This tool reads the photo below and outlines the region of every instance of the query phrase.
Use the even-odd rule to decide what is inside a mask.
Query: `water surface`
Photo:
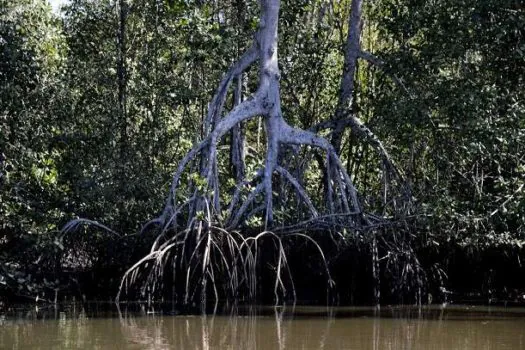
[[[229,314],[184,316],[161,314],[146,308],[138,312],[126,310],[101,311],[98,307],[75,307],[24,310],[14,311],[0,315],[0,349],[261,349],[477,349],[525,349],[525,309],[456,306],[415,308],[411,307],[382,307],[379,311],[372,308],[348,308],[286,307],[237,310]]]

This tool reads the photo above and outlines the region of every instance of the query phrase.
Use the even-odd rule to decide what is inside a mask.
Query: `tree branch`
[[[235,63],[228,71],[222,79],[210,104],[210,108],[209,108],[205,123],[205,135],[207,135],[215,125],[219,119],[222,112],[228,89],[233,78],[241,74],[252,64],[257,60],[259,56],[257,48],[255,44],[253,44]]]

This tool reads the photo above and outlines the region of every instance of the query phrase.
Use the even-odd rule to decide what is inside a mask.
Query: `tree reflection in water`
[[[242,316],[233,311],[231,315],[169,316],[152,316],[144,318],[135,318],[131,316],[124,316],[120,319],[124,337],[131,343],[144,345],[147,349],[179,348],[184,349],[332,349],[472,349],[489,348],[508,349],[525,348],[525,336],[522,331],[525,327],[525,319],[513,313],[473,313],[460,310],[456,313],[447,312],[442,308],[436,308],[432,310],[388,308],[380,312],[376,309],[354,309],[348,317],[335,317],[334,309],[304,308],[298,311],[293,308],[278,307],[269,312],[242,311]]]

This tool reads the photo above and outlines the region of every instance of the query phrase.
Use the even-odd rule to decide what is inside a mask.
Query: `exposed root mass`
[[[288,241],[292,238],[299,238],[314,246],[319,255],[320,264],[325,267],[327,286],[333,285],[323,251],[317,242],[303,232],[314,229],[341,231],[367,232],[385,221],[380,217],[366,214],[351,176],[339,156],[342,132],[346,126],[373,146],[381,157],[385,176],[399,183],[404,181],[395,164],[378,138],[352,114],[347,113],[354,82],[346,73],[342,80],[343,91],[334,119],[307,130],[292,127],[284,119],[281,108],[277,39],[280,1],[276,0],[260,0],[261,16],[258,30],[250,47],[228,71],[220,83],[210,104],[203,126],[205,137],[191,149],[179,163],[174,173],[168,197],[161,215],[145,225],[143,231],[154,226],[159,229],[159,233],[149,253],[129,269],[123,277],[117,300],[135,298],[153,298],[165,296],[167,287],[172,286],[172,299],[186,304],[200,302],[204,305],[211,295],[215,301],[222,299],[256,299],[259,278],[258,271],[262,259],[273,267],[273,290],[275,303],[284,298],[297,298],[288,259]],[[257,171],[249,173],[245,164],[243,138],[240,132],[245,124],[255,118],[260,118],[264,125],[266,151]],[[227,182],[225,173],[219,174],[219,147],[231,133],[230,157],[234,187]],[[258,88],[245,99],[241,99],[242,75],[256,61],[259,65]],[[307,176],[307,161],[295,162],[304,153],[315,155],[318,168],[314,169],[314,175]],[[225,102],[233,81],[238,81],[234,94],[235,106],[225,113]],[[315,133],[322,128],[333,128],[331,141]],[[256,227],[263,232],[254,236],[240,233],[248,227]],[[261,252],[262,241],[272,243],[271,250]],[[357,60],[358,53],[346,55],[345,59]],[[379,267],[376,246],[375,251],[374,270]]]
[[[150,253],[135,264],[124,274],[116,301],[123,299],[161,300],[170,290],[173,302],[187,305],[196,304],[206,305],[210,295],[215,303],[223,299],[253,301],[257,300],[261,279],[260,266],[271,266],[273,291],[275,304],[285,299],[296,301],[297,295],[292,274],[290,270],[287,251],[292,240],[303,240],[306,244],[311,244],[318,253],[318,257],[310,257],[318,260],[325,272],[327,288],[331,288],[334,284],[329,271],[327,262],[321,247],[309,236],[299,233],[278,234],[270,231],[265,231],[254,236],[247,237],[236,231],[227,231],[218,227],[199,225],[197,231],[183,230],[169,239],[159,236]],[[261,249],[273,245],[273,252]],[[165,281],[170,282],[167,287]]]
[[[371,144],[380,154],[386,173],[399,182],[403,177],[377,137],[353,115],[348,116],[347,110],[353,90],[353,70],[345,73],[342,79],[342,93],[334,119],[324,125],[307,130],[292,127],[284,120],[281,108],[277,40],[280,1],[276,0],[260,0],[261,18],[253,43],[224,76],[210,104],[203,128],[206,136],[190,150],[180,162],[173,176],[168,198],[161,216],[145,226],[158,225],[160,233],[149,254],[134,265],[124,275],[118,297],[134,295],[129,289],[141,282],[139,297],[155,295],[164,288],[161,284],[168,280],[173,287],[173,298],[185,303],[204,302],[210,294],[217,300],[224,298],[239,298],[255,299],[257,291],[257,267],[261,260],[260,242],[267,239],[273,242],[274,298],[276,302],[283,297],[296,297],[284,242],[293,237],[298,237],[314,245],[319,253],[320,262],[326,267],[327,285],[333,284],[321,246],[303,232],[314,229],[365,232],[382,224],[382,218],[365,214],[356,187],[338,155],[343,128],[349,126],[353,132]],[[250,175],[245,169],[244,146],[240,131],[245,123],[255,118],[261,118],[264,124],[266,151],[259,169]],[[294,167],[293,159],[304,153],[316,154],[322,176],[315,179],[323,184],[321,193],[312,191],[304,166]],[[235,186],[225,188],[224,174],[219,175],[218,156],[220,143],[231,134],[230,158]],[[244,72],[257,61],[259,65],[259,87],[246,99],[242,101],[240,81]],[[228,113],[223,111],[230,87],[235,79],[234,106]],[[263,232],[252,237],[239,232],[249,225],[259,227]],[[314,132],[323,128],[333,128],[332,142]],[[347,54],[344,60],[357,60],[358,54]],[[360,12],[354,11],[351,15],[360,16]],[[173,275],[166,279],[167,270]],[[349,48],[359,51],[355,44]],[[268,260],[268,251],[263,256]]]

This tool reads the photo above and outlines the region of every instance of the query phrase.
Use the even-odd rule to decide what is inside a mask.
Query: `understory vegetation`
[[[425,2],[409,0],[253,0],[71,0],[56,14],[45,0],[3,0],[0,5],[0,302],[102,299],[164,301],[188,306],[223,301],[278,303],[286,301],[321,303],[422,303],[452,300],[521,301],[525,296],[525,164],[525,7],[517,0],[449,0]]]

